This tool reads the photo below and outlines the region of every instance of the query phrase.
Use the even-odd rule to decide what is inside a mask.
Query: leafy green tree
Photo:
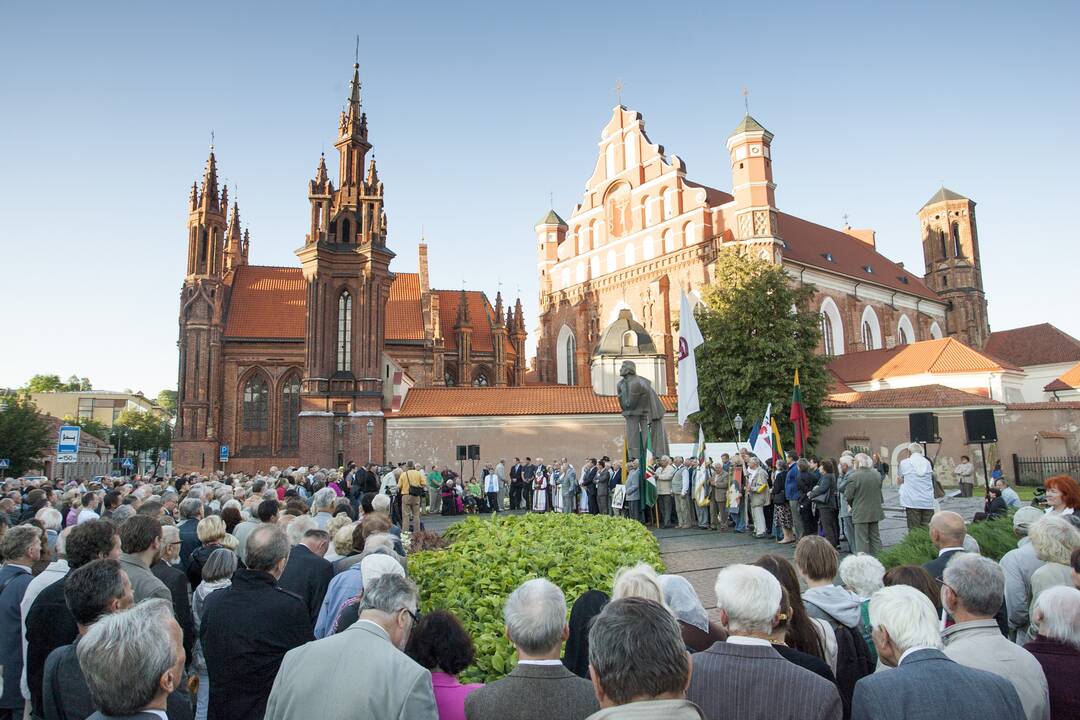
[[[85,418],[81,419],[69,415],[64,417],[64,423],[70,425],[76,425],[82,428],[83,432],[105,442],[109,441],[110,429],[103,423],[97,420],[90,418]]]
[[[830,422],[822,404],[828,388],[827,359],[815,351],[820,342],[820,317],[810,304],[815,288],[794,283],[779,266],[730,249],[719,254],[715,267],[715,283],[703,289],[704,306],[696,312],[704,343],[696,352],[702,410],[693,417],[703,425],[707,437],[730,440],[734,432],[731,421],[738,413],[746,421],[739,440],[745,440],[753,424],[761,419],[769,402],[781,433],[784,449],[792,447],[793,430],[788,418],[795,369],[799,369],[802,400],[810,420],[811,440]]]
[[[29,393],[52,392],[56,392],[62,390],[64,385],[59,376],[55,374],[49,375],[43,374],[39,374],[33,376],[23,388]]]
[[[6,458],[10,460],[11,465],[7,472],[8,476],[18,476],[34,466],[37,460],[47,453],[53,442],[52,426],[48,419],[37,410],[36,406],[30,398],[25,396],[2,396],[0,400],[4,405],[4,409],[0,411],[0,458]]]
[[[158,451],[169,448],[171,441],[171,428],[168,422],[149,412],[131,409],[126,410],[119,415],[113,425],[111,440],[117,445],[117,434],[124,433],[122,447],[123,453],[134,452],[149,452],[156,463]]]
[[[176,415],[177,394],[177,390],[168,389],[164,389],[160,391],[155,400],[159,406],[166,410],[172,415]]]
[[[62,381],[58,374],[36,374],[29,380],[23,389],[30,393],[53,392],[84,391],[92,390],[92,383],[87,377],[80,378],[75,375],[70,376],[66,382]]]

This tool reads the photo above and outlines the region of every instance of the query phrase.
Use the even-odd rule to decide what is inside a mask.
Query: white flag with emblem
[[[681,296],[680,306],[677,366],[678,401],[678,423],[684,425],[691,414],[698,412],[700,408],[698,392],[698,383],[695,354],[694,350],[704,342],[693,313],[693,304],[685,291]]]

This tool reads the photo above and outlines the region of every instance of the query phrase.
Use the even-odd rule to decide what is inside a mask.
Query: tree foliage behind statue
[[[703,424],[708,439],[731,440],[733,433],[731,419],[740,413],[745,421],[740,440],[745,440],[753,424],[761,420],[767,405],[771,403],[785,449],[792,447],[792,426],[788,420],[795,368],[799,369],[803,403],[809,418],[813,444],[815,436],[830,422],[822,404],[828,388],[827,359],[815,351],[820,342],[820,317],[812,305],[814,287],[798,285],[778,266],[729,249],[717,257],[713,284],[703,288],[704,307],[698,309],[698,322],[705,341],[696,354],[702,411],[693,417]]]

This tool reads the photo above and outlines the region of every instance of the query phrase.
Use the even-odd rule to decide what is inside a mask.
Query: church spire
[[[199,201],[199,205],[205,210],[220,210],[220,203],[217,176],[216,160],[213,147],[212,145],[205,169],[204,174]]]
[[[471,327],[471,320],[468,306],[467,295],[464,287],[460,292],[460,297],[456,319],[454,328],[465,327]]]
[[[503,300],[501,296],[501,291],[497,291],[496,300],[494,311],[494,324],[498,327],[503,327]]]
[[[225,265],[226,271],[234,269],[243,263],[244,252],[238,203],[234,202],[226,232]]]

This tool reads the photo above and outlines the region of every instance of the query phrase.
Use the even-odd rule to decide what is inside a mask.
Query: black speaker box
[[[480,445],[468,445],[468,460],[476,460],[480,459]]]
[[[938,424],[937,418],[934,413],[924,412],[922,413],[913,413],[909,415],[909,430],[910,442],[925,443],[939,443]]]
[[[456,445],[456,459],[460,461],[467,459],[467,446],[463,445]]]
[[[993,410],[989,409],[978,409],[963,411],[964,423],[968,444],[975,444],[997,442],[997,436],[996,425]]]

